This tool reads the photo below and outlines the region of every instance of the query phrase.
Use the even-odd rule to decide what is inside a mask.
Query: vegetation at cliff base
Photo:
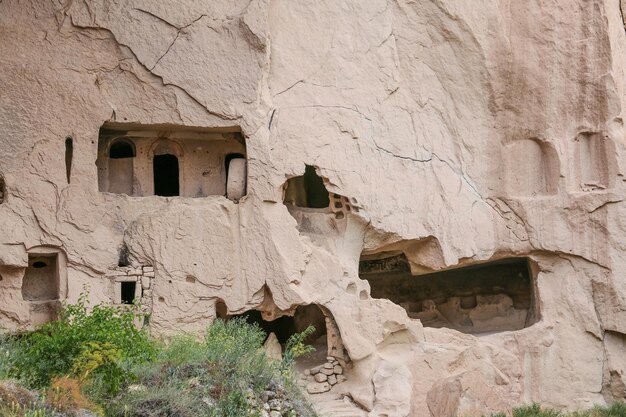
[[[287,345],[283,361],[268,360],[262,345],[266,335],[257,325],[247,323],[242,319],[218,320],[208,328],[204,339],[181,335],[164,344],[134,324],[144,318],[136,306],[119,307],[100,305],[88,308],[84,296],[77,303],[65,306],[58,321],[45,324],[33,332],[0,336],[0,417],[61,417],[65,416],[150,417],[193,417],[260,416],[266,414],[269,401],[284,417],[315,416],[314,412],[297,386],[292,367],[293,359],[309,351],[309,347],[302,343],[306,334],[295,334]]]

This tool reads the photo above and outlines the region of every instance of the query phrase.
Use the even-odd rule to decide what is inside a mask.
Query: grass
[[[587,410],[572,412],[562,412],[548,408],[543,408],[537,404],[517,408],[513,408],[512,417],[626,417],[626,404],[622,402],[617,402],[609,406],[597,406],[591,409]],[[507,414],[503,413],[498,413],[491,417],[507,417]]]
[[[49,409],[44,407],[28,406],[23,406],[13,403],[9,404],[0,404],[0,417],[56,417],[56,413]]]

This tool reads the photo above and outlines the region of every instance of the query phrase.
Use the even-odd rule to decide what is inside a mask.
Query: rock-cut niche
[[[535,286],[531,268],[528,258],[510,258],[464,267],[450,269],[416,276],[412,274],[405,254],[391,256],[387,254],[383,258],[376,255],[362,256],[359,266],[359,276],[370,283],[372,298],[385,298],[403,307],[411,318],[421,320],[424,326],[437,328],[444,327],[474,334],[522,329],[536,322],[538,317]]]
[[[579,134],[575,141],[575,156],[574,160],[576,188],[582,191],[589,191],[605,189],[609,187],[609,162],[608,157],[609,153],[607,148],[611,141],[601,133],[586,132]]]
[[[169,127],[165,130],[157,126],[108,124],[100,128],[98,144],[98,185],[101,192],[124,194],[131,196],[200,197],[223,195],[236,202],[246,194],[247,174],[246,143],[240,130],[234,128],[221,130],[180,127]]]
[[[30,321],[35,325],[40,324],[57,319],[60,302],[66,295],[66,284],[65,259],[60,251],[43,247],[32,250],[28,256],[28,265],[25,270],[22,282],[22,299],[30,304]]]
[[[49,301],[58,300],[60,296],[60,281],[57,260],[57,254],[42,254],[40,255],[29,255],[29,262],[23,278],[22,291],[23,299],[27,301]]]
[[[559,175],[558,156],[551,144],[535,139],[525,139],[512,142],[505,146],[505,166],[507,194],[516,197],[528,197],[557,194],[558,189]]]

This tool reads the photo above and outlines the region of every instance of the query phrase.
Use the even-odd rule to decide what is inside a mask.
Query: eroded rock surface
[[[68,1],[3,0],[0,9],[0,327],[25,329],[54,318],[61,300],[74,301],[86,289],[92,302],[126,303],[140,299],[150,313],[149,327],[155,335],[202,332],[215,318],[251,314],[280,339],[315,323],[316,338],[340,364],[347,381],[334,385],[372,416],[434,416],[480,414],[534,401],[560,408],[581,408],[626,397],[626,368],[623,352],[626,329],[626,206],[624,202],[626,39],[619,0],[569,0],[556,2],[435,0],[307,1],[302,0]],[[528,269],[514,291],[496,283],[441,288],[437,272],[505,261],[525,262]],[[431,298],[389,291],[382,297],[359,270],[359,261],[377,261],[383,270],[403,256],[402,279],[417,280]]]

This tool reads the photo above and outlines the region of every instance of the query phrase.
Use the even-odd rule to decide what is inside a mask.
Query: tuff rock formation
[[[0,326],[20,330],[54,319],[60,303],[88,290],[91,302],[141,303],[150,318],[145,323],[155,335],[201,332],[213,319],[247,313],[267,328],[276,327],[279,341],[313,321],[330,357],[336,358],[348,380],[336,386],[371,416],[445,416],[489,412],[532,401],[569,410],[626,398],[626,223],[625,184],[626,35],[619,0],[516,1],[415,0],[185,0],[167,3],[143,0],[1,0],[0,13]]]

